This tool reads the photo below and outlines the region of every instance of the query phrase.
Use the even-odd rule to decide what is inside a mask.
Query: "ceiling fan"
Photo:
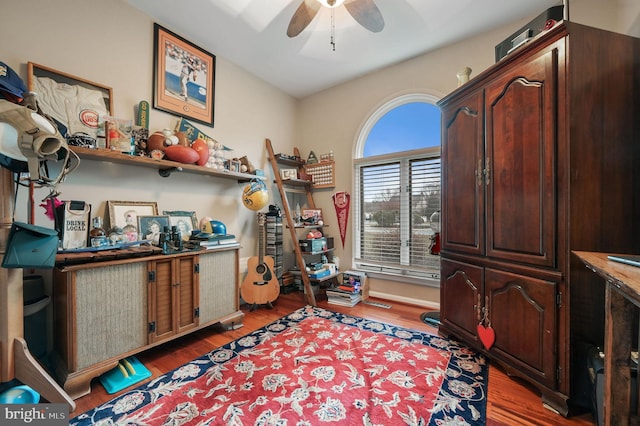
[[[384,27],[385,23],[382,15],[373,0],[303,0],[290,21],[287,31],[288,37],[295,37],[301,33],[310,23],[317,14],[321,7],[324,6],[333,9],[344,4],[345,8],[358,23],[371,32],[380,32]]]

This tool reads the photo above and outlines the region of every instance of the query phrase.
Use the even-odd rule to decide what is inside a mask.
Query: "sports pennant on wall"
[[[349,212],[350,198],[350,194],[345,191],[335,193],[332,197],[337,216],[340,234],[343,248],[344,248]]]

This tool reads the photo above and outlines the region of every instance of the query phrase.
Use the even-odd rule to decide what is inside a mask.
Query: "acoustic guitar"
[[[263,213],[258,213],[259,237],[259,256],[255,256],[248,259],[247,264],[247,274],[241,286],[241,295],[244,301],[255,306],[265,304],[269,305],[278,298],[280,291],[280,287],[277,278],[273,272],[274,268],[274,261],[272,257],[264,255],[265,247],[265,227],[266,215]]]

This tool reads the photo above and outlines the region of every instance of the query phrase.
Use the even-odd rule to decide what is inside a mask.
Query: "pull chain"
[[[335,27],[334,12],[334,8],[331,8],[331,34],[330,43],[332,46],[332,50],[335,51]]]

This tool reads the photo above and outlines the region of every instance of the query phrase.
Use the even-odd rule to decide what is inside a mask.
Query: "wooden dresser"
[[[244,315],[239,309],[238,274],[238,248],[225,248],[208,251],[202,251],[73,265],[54,269],[54,352],[56,377],[70,396],[75,399],[90,392],[90,383],[92,379],[115,367],[120,359],[205,327],[219,323],[232,327],[240,326]]]
[[[572,254],[571,250],[614,252],[640,252],[640,136],[640,40],[570,22],[563,22],[506,57],[440,101],[442,112],[442,214],[441,333],[453,336],[485,353],[491,361],[502,365],[509,374],[522,378],[538,388],[546,406],[564,415],[589,408],[585,346],[604,343],[603,286]],[[484,345],[479,336],[492,331],[496,337],[492,345]]]

